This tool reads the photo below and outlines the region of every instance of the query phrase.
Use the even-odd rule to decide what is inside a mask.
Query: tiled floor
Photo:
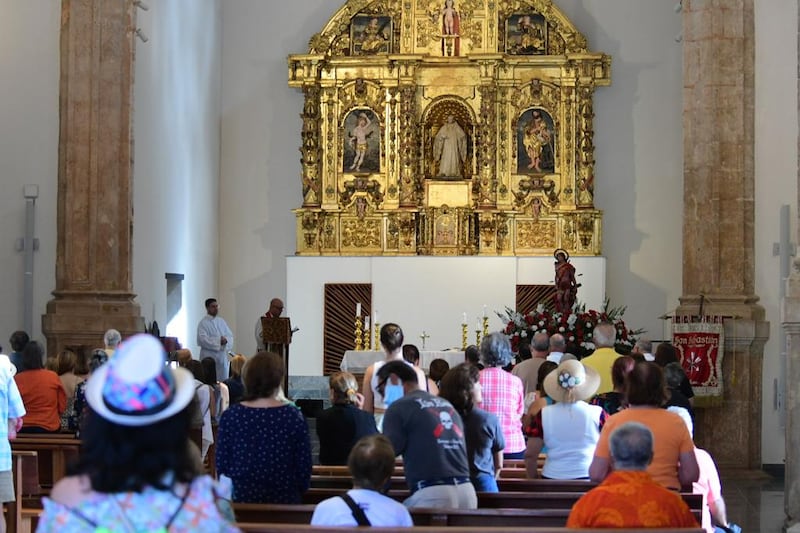
[[[728,519],[740,525],[744,533],[781,533],[784,517],[784,480],[760,473],[742,472],[721,472],[722,489],[728,512]]]

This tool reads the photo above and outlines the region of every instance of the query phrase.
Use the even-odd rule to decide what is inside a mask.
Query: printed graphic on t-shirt
[[[421,398],[415,399],[422,409],[427,410],[438,422],[433,431],[433,434],[438,444],[445,449],[456,449],[464,446],[464,434],[461,420],[456,414],[451,404],[445,400],[437,397],[432,398]]]

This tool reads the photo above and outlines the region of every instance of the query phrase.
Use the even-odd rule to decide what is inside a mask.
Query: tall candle
[[[370,320],[368,316],[364,318],[364,329],[365,331],[369,331],[370,324]]]
[[[484,318],[488,316],[487,313],[487,305],[484,304],[483,307],[483,316]]]
[[[376,309],[373,314],[373,324],[378,324],[378,313]]]
[[[467,324],[467,315],[465,311],[463,314],[462,312],[462,324]]]
[[[359,301],[356,306],[356,310],[355,315],[356,317],[360,317],[361,315],[361,304]]]

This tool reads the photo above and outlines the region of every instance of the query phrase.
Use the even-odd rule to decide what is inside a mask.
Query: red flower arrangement
[[[638,337],[643,331],[642,329],[634,330],[629,329],[622,318],[626,309],[624,306],[611,308],[607,299],[601,310],[585,310],[585,304],[576,305],[572,313],[564,314],[553,311],[540,304],[535,310],[523,315],[507,307],[504,315],[498,312],[496,316],[507,322],[504,332],[509,338],[514,352],[518,351],[519,344],[526,339],[530,340],[538,331],[544,331],[550,335],[559,333],[564,336],[568,346],[567,351],[575,355],[584,356],[594,351],[593,330],[598,323],[610,323],[615,326],[617,334],[615,347],[618,352],[626,354],[630,352]]]

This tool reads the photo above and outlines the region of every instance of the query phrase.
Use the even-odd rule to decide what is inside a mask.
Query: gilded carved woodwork
[[[594,206],[594,91],[610,83],[610,57],[587,49],[586,39],[550,0],[348,0],[309,43],[308,53],[289,56],[289,85],[303,90],[305,100],[301,117],[302,207],[296,209],[298,255],[550,255],[558,246],[578,255],[600,255],[602,215]]]

